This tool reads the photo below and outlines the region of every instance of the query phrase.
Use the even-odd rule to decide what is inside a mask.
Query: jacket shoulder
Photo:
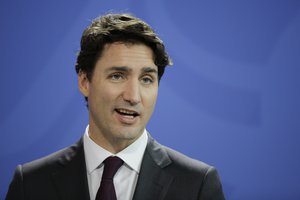
[[[29,173],[42,171],[46,169],[54,169],[57,165],[57,167],[63,165],[68,162],[72,161],[78,155],[81,153],[83,154],[83,147],[81,139],[80,141],[70,146],[55,152],[46,156],[21,165],[23,174],[27,174]]]
[[[172,162],[171,166],[172,165],[180,170],[189,171],[191,171],[191,173],[195,173],[206,174],[209,169],[214,167],[202,161],[194,159],[175,150],[165,146],[162,146],[162,147],[168,155]]]

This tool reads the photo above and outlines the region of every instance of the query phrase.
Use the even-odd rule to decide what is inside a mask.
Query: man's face
[[[136,140],[142,133],[153,112],[155,106],[158,90],[158,85],[157,66],[154,64],[153,53],[151,49],[145,45],[141,44],[132,44],[115,43],[106,45],[101,57],[97,62],[90,82],[88,81],[84,73],[79,73],[79,87],[81,92],[88,98],[90,134],[91,138],[97,143],[110,151],[112,147],[117,146],[117,151],[121,150]]]

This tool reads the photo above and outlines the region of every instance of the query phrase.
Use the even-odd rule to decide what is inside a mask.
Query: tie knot
[[[109,157],[107,158],[103,161],[104,165],[104,169],[102,177],[102,179],[113,179],[113,178],[115,174],[118,170],[123,164],[123,160],[118,157],[114,156],[116,157]]]

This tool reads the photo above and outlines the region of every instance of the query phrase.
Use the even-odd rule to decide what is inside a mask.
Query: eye
[[[154,82],[153,78],[149,76],[146,76],[141,79],[143,83],[144,84],[148,85],[153,83]]]
[[[114,81],[117,81],[123,79],[123,75],[120,73],[117,73],[110,75],[110,79]]]

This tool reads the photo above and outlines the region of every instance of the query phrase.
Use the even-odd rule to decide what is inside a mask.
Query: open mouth
[[[139,116],[139,113],[136,112],[131,110],[123,109],[115,109],[115,111],[121,115],[130,117],[134,117]]]

